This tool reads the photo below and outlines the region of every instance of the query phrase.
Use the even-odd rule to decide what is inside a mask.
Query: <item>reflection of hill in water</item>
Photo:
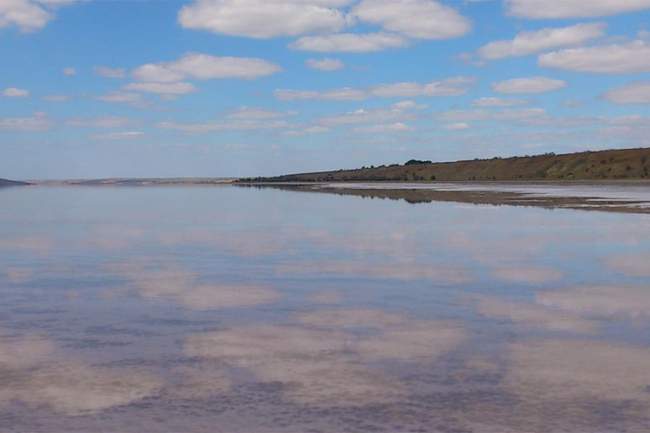
[[[431,188],[400,186],[399,188],[388,185],[376,184],[339,185],[335,184],[301,184],[262,183],[258,184],[237,184],[241,186],[250,186],[264,188],[274,188],[293,191],[330,193],[376,199],[402,200],[412,204],[439,202],[450,202],[493,205],[528,206],[547,208],[551,209],[556,208],[632,213],[650,213],[649,202],[643,200],[625,199],[618,199],[599,197],[596,192],[593,197],[585,196],[578,196],[566,197],[550,195],[533,194],[533,192],[525,192],[491,189],[492,184],[486,185],[484,190],[480,190],[475,184],[464,190],[461,183],[459,188],[451,190],[435,189],[435,183]]]

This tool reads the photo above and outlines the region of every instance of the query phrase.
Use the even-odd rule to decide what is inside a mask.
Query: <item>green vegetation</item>
[[[240,179],[240,182],[316,182],[361,181],[421,182],[444,181],[507,181],[530,180],[605,180],[628,179],[650,179],[650,148],[592,151],[558,155],[551,153],[540,155],[504,158],[480,159],[465,161],[434,163],[427,161],[411,160],[401,166],[397,164],[348,170],[329,171],[278,176]]]

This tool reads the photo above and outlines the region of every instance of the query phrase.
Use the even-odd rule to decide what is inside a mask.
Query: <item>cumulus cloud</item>
[[[606,100],[618,104],[650,104],[650,81],[644,81],[642,82],[635,82],[610,90],[603,95]]]
[[[354,128],[354,132],[365,133],[383,133],[406,132],[411,131],[412,127],[402,122],[396,122],[394,123],[382,124],[366,126]]]
[[[499,110],[476,109],[466,110],[453,110],[440,113],[436,116],[438,120],[446,122],[454,122],[497,121],[505,122],[538,123],[548,120],[550,115],[542,108],[530,107],[532,108],[519,108],[513,109],[511,108]]]
[[[313,69],[324,71],[334,71],[339,70],[344,68],[344,63],[338,59],[324,58],[322,59],[309,59],[305,62],[307,66]]]
[[[109,116],[102,116],[104,117],[88,118],[76,118],[70,119],[66,121],[66,125],[75,127],[90,128],[118,128],[126,126],[130,124],[131,120],[127,118],[123,117]]]
[[[320,134],[325,133],[331,130],[327,127],[316,125],[310,125],[312,126],[307,126],[293,129],[286,131],[284,134],[288,136],[297,137],[306,136],[304,135]]]
[[[559,28],[546,28],[536,31],[522,32],[516,35],[514,39],[510,40],[502,40],[490,42],[479,49],[478,54],[483,60],[492,60],[510,57],[523,56],[551,49],[562,47],[579,45],[589,40],[597,38],[603,35],[606,27],[604,23],[591,23],[587,24],[579,24],[567,27]]]
[[[73,76],[77,74],[77,72],[75,68],[71,67],[67,67],[63,69],[62,72],[65,76]]]
[[[475,79],[471,77],[453,77],[448,79],[422,84],[411,82],[405,82],[383,85],[372,88],[370,92],[373,96],[382,97],[407,97],[430,96],[458,96],[466,93],[471,85],[475,83]]]
[[[343,33],[327,35],[311,36],[306,36],[301,38],[290,44],[290,48],[297,50],[319,52],[350,52],[354,53],[382,51],[386,49],[403,47],[408,44],[408,40],[400,35],[379,32],[363,34],[355,33]]]
[[[336,32],[342,29],[346,24],[346,19],[343,13],[337,8],[348,4],[351,0],[197,0],[192,3],[183,7],[179,12],[178,19],[181,25],[186,28],[208,31],[230,35],[257,38],[269,38],[279,36],[295,36],[308,33],[319,32]]]
[[[576,18],[589,17],[593,17],[613,15],[638,11],[650,8],[650,0],[563,0],[559,1],[537,0],[506,0],[506,7],[509,14],[517,17],[536,19]]]
[[[162,83],[160,82],[140,82],[136,83],[130,83],[123,88],[128,91],[137,91],[149,93],[153,93],[168,96],[176,96],[194,92],[197,89],[191,83],[183,82]]]
[[[264,60],[257,58],[233,57],[221,57],[198,53],[187,53],[177,61],[143,65],[135,69],[132,74],[135,79],[142,81],[165,83],[176,82],[186,79],[196,79],[200,80],[234,78],[247,79],[253,79],[273,74],[282,70],[279,66]]]
[[[46,114],[41,112],[37,112],[32,117],[0,117],[0,131],[12,131],[25,132],[44,131],[50,129],[52,125],[52,121],[48,118]]]
[[[508,107],[512,106],[523,105],[527,103],[527,101],[522,99],[516,99],[512,98],[508,99],[495,97],[483,97],[473,101],[472,105],[478,107]]]
[[[6,97],[19,98],[24,97],[28,97],[30,93],[27,90],[13,87],[8,87],[10,88],[7,88],[2,91],[2,95]]]
[[[143,96],[137,93],[132,93],[126,92],[119,91],[113,92],[100,96],[96,99],[107,102],[118,103],[125,103],[129,104],[136,105],[140,104],[144,102],[142,97]]]
[[[455,122],[457,123],[453,123],[445,125],[445,129],[452,131],[456,131],[465,130],[470,128],[470,124],[463,122]]]
[[[112,141],[129,140],[140,138],[144,136],[144,132],[140,131],[122,131],[120,132],[113,132],[105,134],[96,134],[91,137],[96,140],[108,140]]]
[[[561,80],[552,79],[540,76],[533,77],[521,78],[507,80],[495,83],[492,86],[493,90],[500,93],[514,94],[523,93],[543,93],[558,90],[567,86],[566,82]]]
[[[267,130],[287,128],[291,126],[286,119],[289,113],[276,112],[257,108],[245,107],[227,114],[223,119],[208,122],[196,123],[162,122],[157,124],[158,128],[177,130],[189,133],[201,133],[221,131],[242,131]]]
[[[29,32],[38,30],[44,27],[53,18],[56,7],[74,3],[75,0],[50,1],[46,0],[4,0],[0,2],[0,28],[14,26],[25,32]]]
[[[351,15],[362,21],[382,26],[387,31],[399,33],[412,38],[429,39],[447,39],[462,36],[470,30],[471,26],[469,20],[462,16],[454,9],[432,0],[363,0],[352,10]]]
[[[367,98],[367,94],[362,90],[350,88],[342,88],[328,91],[308,91],[284,89],[277,89],[274,93],[276,98],[283,101],[300,100],[336,100],[341,101],[362,100]]]
[[[650,72],[650,43],[643,40],[637,40],[627,43],[565,49],[541,55],[538,60],[539,66],[582,72],[615,74],[620,73],[633,73]]]
[[[126,71],[122,68],[114,68],[103,66],[98,66],[94,68],[95,74],[107,78],[114,78],[118,79],[126,77]]]
[[[365,89],[344,88],[340,89],[325,91],[310,91],[279,89],[274,92],[277,99],[284,100],[339,100],[343,101],[368,99],[372,97],[393,98],[429,97],[440,96],[458,96],[466,93],[475,81],[473,77],[453,77],[451,78],[426,83],[408,82],[404,82],[385,84]]]

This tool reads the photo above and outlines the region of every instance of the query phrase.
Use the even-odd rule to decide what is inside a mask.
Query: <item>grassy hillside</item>
[[[0,177],[0,187],[10,186],[14,186],[27,185],[27,183],[23,182],[13,181],[5,179],[1,179]]]
[[[502,181],[525,180],[591,180],[614,179],[650,179],[650,147],[639,149],[611,150],[556,155],[550,154],[531,156],[435,163],[428,161],[410,161],[406,164],[374,167],[366,167],[358,169],[296,174],[265,178],[254,178],[240,179],[244,182],[318,182],[341,181],[478,181],[495,180]]]

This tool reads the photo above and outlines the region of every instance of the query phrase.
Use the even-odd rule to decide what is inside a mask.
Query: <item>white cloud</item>
[[[385,33],[370,33],[366,34],[350,33],[340,33],[336,34],[317,36],[309,36],[303,37],[290,44],[290,48],[303,51],[324,52],[351,52],[355,53],[366,52],[375,52],[391,48],[397,48],[407,46],[408,40],[400,35]]]
[[[323,117],[318,120],[319,124],[323,126],[330,127],[350,125],[371,124],[379,125],[382,124],[392,124],[403,123],[409,120],[413,120],[417,118],[416,114],[411,110],[418,107],[406,106],[400,102],[387,108],[369,109],[361,109],[341,114]]]
[[[471,85],[476,81],[471,77],[453,77],[450,78],[423,84],[414,82],[406,82],[386,84],[366,89],[345,88],[327,91],[308,91],[281,89],[275,91],[276,98],[283,100],[336,100],[343,101],[367,99],[373,97],[391,98],[400,97],[404,98],[419,97],[450,96],[458,96],[466,93]]]
[[[328,58],[321,59],[309,59],[305,62],[307,66],[313,69],[324,71],[334,71],[339,70],[344,68],[344,64],[341,60]]]
[[[115,78],[117,79],[124,78],[126,75],[125,69],[121,68],[114,68],[103,66],[98,66],[94,68],[95,74],[107,78]]]
[[[258,58],[232,57],[220,57],[197,53],[189,53],[174,62],[141,65],[133,71],[133,77],[140,81],[161,82],[175,82],[190,78],[202,80],[232,78],[253,79],[273,74],[282,70],[279,66]]]
[[[4,118],[0,117],[0,131],[14,131],[23,132],[44,131],[50,129],[52,123],[45,113],[38,112],[30,117],[12,117]]]
[[[492,86],[493,90],[500,93],[514,94],[523,93],[543,93],[557,90],[566,87],[566,82],[561,80],[552,79],[545,77],[538,76],[534,77],[520,78],[507,80],[495,83]]]
[[[559,28],[545,28],[540,30],[527,32],[522,32],[516,35],[514,39],[510,40],[502,40],[491,42],[485,45],[478,50],[478,54],[482,59],[489,60],[493,60],[508,57],[523,56],[555,48],[578,45],[589,40],[602,36],[606,27],[604,23],[590,23],[588,24],[579,24],[567,27]]]
[[[62,72],[65,76],[72,76],[76,75],[77,72],[75,68],[69,67],[67,67],[63,69]]]
[[[142,97],[143,96],[137,93],[133,93],[117,91],[118,92],[112,92],[97,98],[98,99],[105,102],[135,104],[135,105],[140,104],[144,102]]]
[[[638,11],[650,8],[650,0],[554,0],[506,0],[506,5],[508,14],[524,18],[539,19],[574,18],[605,16]]]
[[[293,113],[278,112],[257,108],[244,107],[229,113],[221,120],[199,123],[182,123],[170,121],[157,123],[157,127],[163,129],[169,129],[182,131],[188,133],[201,133],[227,131],[243,131],[266,130],[280,129],[287,128],[291,126],[285,118]]]
[[[453,77],[448,79],[422,84],[411,82],[406,82],[383,85],[372,88],[370,92],[373,96],[382,97],[406,97],[429,96],[458,96],[466,93],[468,89],[476,80],[471,77]]]
[[[470,30],[471,26],[469,20],[462,16],[454,9],[432,0],[364,0],[353,9],[351,15],[362,21],[382,26],[385,30],[402,34],[412,38],[429,39],[447,39],[462,36]]]
[[[525,105],[528,101],[522,99],[490,97],[483,97],[473,101],[472,105],[478,107],[507,107],[521,105]]]
[[[102,117],[90,118],[76,118],[70,119],[65,122],[67,126],[79,127],[84,128],[120,128],[128,125],[132,122],[130,119],[123,117],[107,116]]]
[[[279,36],[295,36],[308,33],[319,32],[336,32],[342,29],[347,23],[344,14],[336,8],[348,4],[351,0],[197,0],[180,10],[178,18],[181,25],[186,28],[208,31],[230,35],[257,38],[269,38]]]
[[[27,97],[31,94],[27,90],[13,87],[10,87],[3,90],[2,93],[3,96],[7,97],[18,98]]]
[[[315,134],[320,134],[325,133],[331,130],[327,127],[317,125],[309,126],[298,129],[293,129],[285,132],[285,135],[290,136],[301,136]]]
[[[138,131],[125,131],[121,132],[113,132],[105,134],[98,134],[91,137],[96,140],[108,140],[115,141],[124,140],[128,140],[140,138],[144,136],[144,132]]]
[[[24,32],[29,32],[41,29],[53,18],[52,12],[42,4],[43,2],[32,0],[2,0],[0,3],[0,28],[15,26]]]
[[[140,82],[136,83],[130,83],[123,88],[128,91],[137,91],[149,93],[154,93],[162,95],[173,96],[186,94],[194,92],[196,89],[191,83],[183,82],[162,83],[160,82]]]
[[[541,55],[538,62],[540,66],[583,72],[616,74],[617,73],[631,73],[650,72],[650,43],[643,40],[637,40],[628,43],[576,48],[557,51]]]
[[[456,122],[458,123],[453,123],[445,125],[445,129],[454,131],[457,130],[465,130],[470,128],[470,124],[463,122]]]
[[[610,90],[604,94],[604,98],[609,101],[618,104],[650,104],[650,81],[645,81],[643,82],[635,82]]]
[[[332,100],[343,101],[362,100],[367,98],[367,93],[362,90],[350,88],[342,88],[328,91],[305,91],[285,89],[279,89],[274,92],[276,98],[286,101],[295,100]]]
[[[454,110],[441,113],[436,117],[441,121],[454,123],[476,121],[511,121],[520,122],[527,121],[529,122],[548,118],[548,115],[544,109],[540,108],[520,108],[518,109],[507,109],[496,111],[483,109],[465,110]]]
[[[365,133],[384,133],[405,132],[410,131],[413,129],[406,124],[402,122],[394,122],[396,123],[380,124],[355,128],[354,127],[354,132]]]

